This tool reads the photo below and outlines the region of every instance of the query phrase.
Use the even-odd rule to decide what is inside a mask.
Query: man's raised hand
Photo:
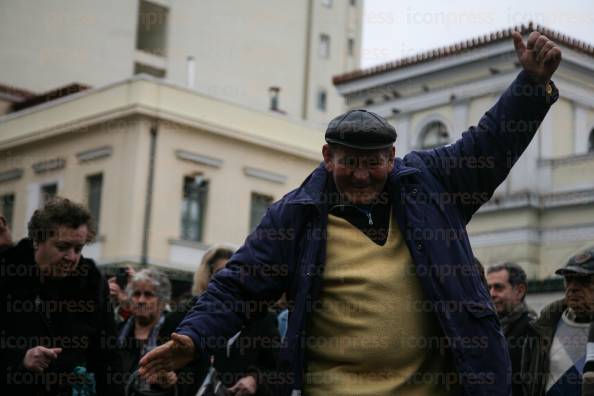
[[[518,59],[523,68],[531,77],[536,83],[544,83],[548,82],[553,74],[559,66],[561,59],[561,50],[550,39],[534,30],[529,36],[526,44],[524,44],[521,34],[515,30],[512,34],[514,45]]]

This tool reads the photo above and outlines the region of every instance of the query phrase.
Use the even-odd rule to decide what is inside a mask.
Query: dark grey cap
[[[594,274],[594,249],[589,249],[572,257],[567,263],[565,267],[558,269],[555,273],[559,275],[589,275]]]
[[[325,138],[326,142],[364,150],[379,149],[390,147],[394,144],[397,136],[395,129],[384,119],[375,113],[364,110],[351,110],[333,119],[329,124],[325,134]]]

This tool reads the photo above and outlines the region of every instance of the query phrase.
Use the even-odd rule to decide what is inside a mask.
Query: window
[[[322,0],[322,4],[326,7],[329,8],[333,7],[332,6],[333,1],[331,0]]]
[[[103,178],[103,174],[98,174],[96,175],[88,176],[86,180],[87,188],[87,205],[92,215],[96,225],[97,234],[99,231],[100,211],[101,205],[101,201]]]
[[[254,231],[257,226],[265,214],[267,209],[269,208],[273,201],[272,197],[256,193],[252,193],[251,198],[250,224],[250,232]]]
[[[349,38],[347,44],[347,49],[349,57],[354,55],[354,50],[355,42],[353,38]]]
[[[58,187],[56,183],[52,183],[50,184],[43,185],[41,186],[40,195],[40,207],[43,207],[50,200],[57,195],[57,191]]]
[[[420,135],[420,147],[423,149],[429,149],[447,144],[449,143],[449,134],[445,125],[445,124],[440,121],[433,121],[426,125],[423,129]]]
[[[320,36],[319,49],[319,56],[322,58],[329,58],[330,54],[330,36],[326,34],[321,34]]]
[[[167,8],[145,1],[140,1],[139,8],[137,26],[136,47],[137,49],[154,55],[163,57],[166,56],[166,46],[168,15],[169,12]]]
[[[12,229],[12,224],[14,212],[14,208],[15,196],[14,194],[6,194],[1,196],[0,197],[0,213],[6,220],[8,227]]]
[[[325,89],[321,89],[318,91],[317,100],[317,106],[318,110],[322,111],[326,111],[327,105],[327,93]]]
[[[274,86],[270,86],[272,87],[269,87],[270,110],[274,111],[278,111],[279,109],[279,101],[280,87]]]
[[[166,75],[166,71],[163,69],[157,68],[147,65],[139,63],[135,63],[134,66],[134,75],[141,74],[147,74],[156,77],[160,78],[164,78]]]
[[[207,197],[208,191],[208,182],[200,175],[190,177],[184,177],[181,220],[182,226],[181,235],[181,239],[192,241],[202,241]]]
[[[590,132],[589,139],[588,152],[593,153],[594,151],[594,127]]]

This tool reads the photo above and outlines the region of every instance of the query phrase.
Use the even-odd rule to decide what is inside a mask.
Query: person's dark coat
[[[120,359],[116,349],[115,325],[112,311],[109,304],[107,283],[92,260],[81,257],[76,275],[60,279],[40,281],[38,267],[34,260],[34,251],[32,241],[26,238],[0,254],[0,332],[2,339],[2,352],[0,357],[1,395],[71,395],[71,384],[82,379],[72,376],[76,367],[83,367],[95,377],[97,394],[114,396],[123,394]],[[37,346],[62,347],[62,352],[43,374],[32,373],[23,366],[23,359],[27,350]]]
[[[558,300],[546,306],[535,321],[531,322],[527,336],[523,346],[521,364],[521,374],[523,395],[528,396],[542,396],[545,394],[546,382],[549,372],[550,366],[550,351],[558,324],[561,319],[563,313],[567,307],[564,300]]]
[[[502,323],[504,334],[507,340],[511,363],[513,379],[512,384],[512,395],[522,395],[523,389],[521,374],[521,366],[522,354],[524,343],[529,334],[531,334],[530,322],[536,319],[536,314],[524,304],[521,305],[524,307],[512,320],[505,324]]]
[[[511,367],[506,343],[487,289],[480,279],[466,231],[466,225],[481,205],[489,200],[497,186],[506,178],[511,168],[530,142],[551,105],[559,95],[554,88],[552,96],[546,95],[544,87],[536,87],[526,73],[522,71],[495,105],[482,117],[477,127],[471,127],[456,143],[426,151],[414,151],[396,160],[386,183],[397,221],[411,255],[428,304],[433,306],[443,333],[450,345],[454,363],[466,395],[509,396],[511,389]],[[284,377],[277,380],[285,387],[277,395],[303,391],[303,382],[307,367],[308,327],[320,295],[324,268],[329,197],[325,190],[329,174],[322,163],[299,187],[271,206],[260,224],[228,263],[226,268],[216,274],[208,289],[180,325],[178,332],[191,337],[199,352],[208,353],[214,336],[230,337],[238,331],[261,302],[274,302],[285,292],[294,305],[290,313],[288,330],[279,359]]]

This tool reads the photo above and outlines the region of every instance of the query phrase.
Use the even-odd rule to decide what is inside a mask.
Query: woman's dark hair
[[[89,210],[83,206],[65,198],[56,197],[48,201],[42,209],[36,210],[28,223],[28,237],[36,242],[43,242],[54,236],[59,226],[64,226],[75,229],[85,224],[88,229],[88,235],[86,243],[93,241],[95,237],[96,231],[95,223]]]

